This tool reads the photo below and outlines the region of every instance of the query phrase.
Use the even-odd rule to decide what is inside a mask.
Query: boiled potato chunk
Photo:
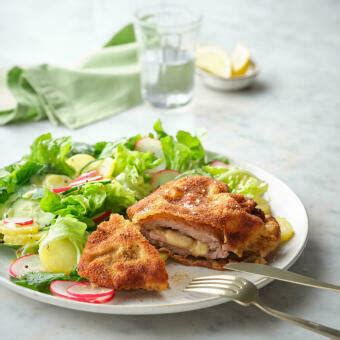
[[[270,206],[267,200],[261,197],[257,197],[255,200],[257,203],[257,208],[261,209],[265,214],[266,215],[271,215],[271,211]]]
[[[90,155],[86,154],[76,154],[69,158],[66,162],[68,165],[75,169],[77,174],[80,173],[80,172],[86,165],[95,160],[95,158]]]
[[[12,235],[4,234],[4,239],[3,239],[5,244],[16,245],[24,245],[29,244],[34,242],[39,241],[42,236],[42,233],[36,233],[34,234],[28,234],[16,235]]]
[[[12,236],[17,235],[36,234],[39,230],[39,226],[35,224],[31,225],[23,226],[19,226],[14,223],[9,223],[5,224],[0,224],[0,233],[5,234],[3,235],[8,235]]]
[[[50,189],[53,188],[57,188],[66,186],[70,183],[71,179],[69,177],[62,175],[50,174],[46,176],[43,182],[43,186],[44,186]]]
[[[75,267],[77,263],[77,252],[73,244],[69,240],[65,239],[57,240],[51,242],[45,246],[39,249],[39,254],[43,267],[47,272],[64,273],[69,274]]]

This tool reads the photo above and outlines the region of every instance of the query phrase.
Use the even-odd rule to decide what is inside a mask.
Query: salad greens
[[[268,185],[264,182],[257,178],[249,172],[243,169],[241,169],[235,166],[230,166],[227,168],[221,168],[210,166],[205,166],[204,169],[207,173],[217,180],[221,181],[227,184],[231,192],[245,195],[255,199],[263,196],[268,189]]]
[[[72,142],[70,137],[64,137],[55,139],[49,134],[43,134],[34,141],[31,147],[31,153],[18,162],[4,168],[0,177],[0,204],[6,202],[10,195],[18,191],[20,187],[30,182],[32,176],[44,173],[52,173],[63,174],[71,176],[75,173],[74,169],[66,163],[67,158],[71,151],[72,147]]]
[[[86,241],[86,224],[80,221],[73,217],[69,216],[63,217],[59,216],[56,220],[50,227],[46,236],[42,240],[39,247],[39,251],[44,248],[49,246],[53,242],[60,240],[67,240],[71,242],[74,247],[77,255],[77,259],[79,259]]]
[[[176,138],[169,135],[164,131],[160,119],[154,124],[154,129],[161,143],[163,152],[165,159],[167,168],[181,172],[201,167],[205,164],[205,151],[198,137],[193,136],[189,133],[181,130],[176,133]]]
[[[149,152],[130,151],[125,145],[119,145],[114,149],[113,156],[115,163],[113,175],[119,183],[127,189],[132,191],[136,199],[141,199],[150,193],[152,189],[150,183],[151,178],[147,171],[152,169],[159,165],[162,161],[161,159],[157,159],[156,156]]]
[[[94,224],[91,218],[101,212],[108,210],[118,213],[122,213],[125,209],[136,201],[133,192],[126,188],[117,181],[114,181],[109,183],[102,183],[90,182],[67,193],[59,195],[47,189],[46,189],[43,197],[40,202],[40,206],[43,211],[52,213],[58,216],[74,216],[79,220],[84,222],[91,228]]]
[[[22,186],[28,183],[33,175],[37,174],[42,170],[43,166],[38,163],[30,161],[22,161],[11,165],[3,169],[2,176],[0,176],[0,204],[5,202],[9,199],[10,195],[15,193]]]
[[[41,291],[48,291],[48,284],[54,280],[80,280],[76,273],[69,274],[76,266],[89,233],[96,229],[97,225],[111,213],[125,214],[127,208],[153,191],[159,184],[167,181],[178,173],[177,177],[197,175],[209,176],[227,184],[231,192],[240,193],[253,198],[263,207],[270,208],[262,196],[268,190],[268,185],[247,171],[230,164],[226,158],[214,156],[206,152],[199,138],[185,131],[178,131],[174,137],[166,132],[159,120],[154,125],[154,132],[147,136],[137,135],[116,141],[103,141],[93,144],[80,143],[72,141],[71,137],[52,138],[51,133],[43,134],[34,141],[28,154],[19,161],[0,170],[0,218],[26,218],[33,223],[25,228],[15,227],[10,229],[0,221],[0,241],[4,246],[19,248],[17,254],[38,253],[44,268],[58,268],[49,273],[29,273],[12,281],[20,285]],[[66,259],[67,255],[74,254],[74,260]],[[171,170],[172,177],[167,175],[167,170]]]
[[[69,274],[59,273],[35,272],[30,272],[19,278],[10,277],[12,281],[16,284],[27,288],[45,293],[50,293],[49,287],[50,283],[56,280],[68,280],[77,282],[85,280],[79,276],[76,271]]]
[[[72,142],[71,137],[64,137],[53,139],[50,133],[42,135],[36,139],[33,143],[31,147],[31,153],[28,157],[28,160],[32,163],[39,164],[37,165],[45,166],[45,172],[60,174],[71,176],[75,174],[74,169],[68,165],[66,161],[71,152],[72,148]]]

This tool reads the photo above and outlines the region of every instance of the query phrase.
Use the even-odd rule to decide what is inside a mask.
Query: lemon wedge
[[[203,47],[199,47],[197,51],[196,65],[200,68],[215,75],[222,77],[229,78],[231,77],[231,73],[232,71],[230,58],[227,52],[221,48],[213,46],[205,46]]]
[[[231,55],[231,59],[232,71],[231,73],[232,77],[236,77],[244,75],[247,71],[251,63],[250,53],[249,49],[245,46],[241,44],[237,44],[234,49]]]
[[[283,243],[289,240],[293,237],[295,233],[294,230],[291,225],[285,218],[281,217],[276,217],[276,219],[280,226],[281,234],[281,243]]]

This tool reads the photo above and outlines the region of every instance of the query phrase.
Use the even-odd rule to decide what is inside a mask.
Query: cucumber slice
[[[54,217],[54,215],[50,213],[42,211],[40,208],[40,205],[38,201],[32,200],[22,199],[18,199],[13,203],[7,211],[6,214],[9,217],[29,217],[33,219],[38,225],[42,226],[49,225]]]
[[[86,165],[95,160],[96,159],[92,156],[88,154],[76,154],[69,158],[66,162],[68,165],[75,169],[77,173],[81,173],[80,172]]]
[[[103,160],[93,160],[87,164],[81,169],[80,173],[86,173],[95,170],[99,169],[102,164]]]
[[[12,217],[24,217],[33,218],[36,209],[39,208],[39,202],[23,199],[18,199],[18,200],[14,202],[7,212],[7,216],[11,218]]]
[[[111,183],[111,180],[109,179],[105,179],[98,181],[92,183],[96,183],[107,184]]]

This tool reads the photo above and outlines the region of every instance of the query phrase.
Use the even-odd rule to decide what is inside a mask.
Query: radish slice
[[[85,184],[89,182],[92,182],[101,180],[104,178],[101,176],[93,176],[95,177],[90,177],[79,180],[72,181],[70,184],[71,187],[78,186]]]
[[[6,224],[11,223],[17,224],[15,225],[20,225],[24,226],[25,225],[29,225],[33,224],[33,220],[32,218],[20,217],[13,217],[11,218],[6,218],[2,221]]]
[[[172,180],[179,175],[179,172],[178,172],[174,170],[162,170],[152,174],[151,184],[154,189],[158,187],[163,184]]]
[[[145,137],[140,139],[140,140],[136,142],[135,147],[136,150],[142,152],[149,152],[153,153],[159,158],[164,158],[161,142],[157,139],[152,138],[148,137]]]
[[[147,171],[150,173],[154,173],[165,169],[166,166],[164,158],[164,155],[161,142],[157,139],[152,138],[148,137],[144,137],[137,141],[135,145],[135,150],[142,152],[149,152],[153,153],[156,157],[161,159],[164,161],[156,167]]]
[[[223,162],[218,160],[213,160],[215,161],[212,161],[209,165],[213,167],[225,168],[229,168],[229,165]]]
[[[101,297],[88,301],[91,303],[95,303],[99,304],[104,303],[111,301],[114,297],[114,293],[113,295]]]
[[[75,285],[75,282],[71,281],[55,280],[57,281],[53,281],[50,285],[50,290],[53,295],[72,300],[80,302],[93,303],[104,303],[109,301],[113,299],[114,294],[112,294],[108,296],[101,296],[97,298],[93,298],[77,297],[68,293],[67,290],[71,287]]]
[[[96,216],[92,219],[94,223],[98,224],[99,223],[101,222],[111,215],[112,211],[110,210],[108,211],[106,211]]]
[[[93,170],[82,174],[73,180],[72,182],[81,180],[97,176],[99,175],[99,172],[97,170]]]
[[[67,289],[76,283],[74,281],[70,281],[56,280],[57,281],[53,281],[50,285],[50,290],[53,295],[77,301],[84,302],[88,302],[88,300],[80,298],[78,298],[67,293]]]
[[[72,186],[65,186],[63,187],[54,188],[51,190],[55,193],[61,193],[66,191],[72,188],[70,187]]]
[[[27,273],[30,272],[39,272],[43,270],[39,255],[26,255],[19,258],[12,263],[9,268],[9,274],[14,277],[16,278],[21,277]]]
[[[79,186],[87,183],[90,182],[102,180],[104,178],[101,176],[95,176],[91,177],[88,177],[77,180],[79,179],[77,179],[71,182],[69,186],[54,188],[51,190],[55,193],[61,193],[66,191],[72,188],[73,187]]]
[[[101,287],[95,287],[91,286],[91,284],[87,282],[78,282],[73,285],[67,289],[67,293],[68,293],[73,296],[88,299],[94,299],[102,297],[106,297],[114,295],[114,290],[112,289]]]

